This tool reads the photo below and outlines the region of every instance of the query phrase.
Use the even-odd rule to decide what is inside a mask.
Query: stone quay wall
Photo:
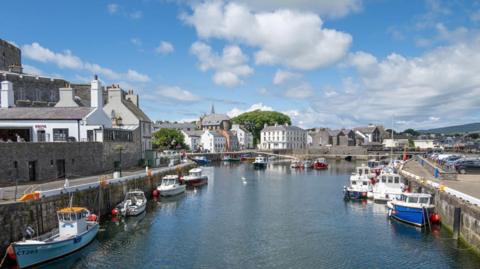
[[[87,176],[113,171],[114,167],[114,161],[118,161],[120,157],[116,146],[120,145],[123,146],[122,155],[122,168],[128,168],[137,166],[141,157],[140,146],[133,142],[64,142],[27,143],[0,143],[0,186],[8,186],[14,185],[16,180],[20,183],[34,183],[29,180],[30,171],[29,168],[29,162],[35,161],[35,172],[36,182],[54,180],[59,178],[58,166],[64,164],[65,177],[72,178]]]
[[[32,201],[22,202],[15,202],[0,204],[0,246],[0,253],[3,254],[7,246],[12,242],[20,240],[25,237],[25,231],[28,226],[32,227],[39,235],[46,233],[58,227],[56,212],[58,209],[69,206],[69,194],[65,193]],[[153,191],[160,182],[163,176],[169,174],[185,173],[195,165],[190,163],[163,170],[150,176],[148,176],[143,173],[137,177],[128,181],[108,184],[103,187],[99,187],[78,191],[73,193],[73,205],[87,208],[92,212],[98,215],[105,216],[111,212],[111,209],[123,200],[128,190],[135,189],[139,189],[144,191],[148,199],[150,199]]]
[[[419,192],[430,193],[434,198],[436,212],[441,216],[441,224],[453,232],[454,214],[455,208],[460,208],[461,212],[460,229],[460,239],[462,239],[473,248],[476,252],[480,252],[480,207],[462,199],[456,196],[452,195],[430,185],[428,185],[424,179],[418,179],[408,174],[400,173],[408,180],[408,184],[413,192]]]

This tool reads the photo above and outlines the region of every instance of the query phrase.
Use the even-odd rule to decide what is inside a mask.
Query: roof
[[[87,210],[86,208],[82,207],[66,207],[68,208],[63,208],[58,210],[57,212],[60,213],[76,213],[81,212]]]
[[[152,122],[150,118],[138,107],[135,104],[128,100],[123,100],[123,98],[122,97],[122,102],[137,118],[141,121]]]
[[[230,121],[230,119],[227,115],[223,114],[219,114],[213,113],[215,114],[210,114],[205,116],[202,120],[201,124],[205,126],[212,125],[220,125],[222,121]]]
[[[204,131],[197,130],[191,131],[182,130],[184,133],[191,137],[194,136],[200,137],[204,132]]]
[[[379,129],[375,126],[370,126],[366,127],[362,127],[354,128],[355,131],[358,131],[365,134],[370,134],[374,132],[376,128],[377,129]]]
[[[273,126],[267,126],[262,129],[262,132],[269,131],[288,131],[286,130],[293,131],[304,131],[304,130],[300,128],[295,126],[285,125],[275,125]]]
[[[85,118],[88,114],[92,112],[95,108],[89,107],[14,107],[10,108],[0,108],[0,120],[81,120]]]
[[[162,123],[157,123],[152,126],[157,129],[167,128],[174,129],[186,129],[190,128],[190,129],[194,130],[197,128],[196,124],[192,123],[184,122],[186,123],[177,123],[166,122]]]

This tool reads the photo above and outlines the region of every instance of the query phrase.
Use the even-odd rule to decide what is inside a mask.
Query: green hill
[[[424,133],[439,133],[448,134],[463,133],[480,132],[480,123],[472,123],[468,124],[458,125],[431,129],[427,130],[422,130],[419,132]]]

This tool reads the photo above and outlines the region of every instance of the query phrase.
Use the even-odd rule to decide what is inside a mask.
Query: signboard
[[[36,127],[34,128],[39,129],[45,129],[47,126],[44,124],[38,124],[34,126]]]

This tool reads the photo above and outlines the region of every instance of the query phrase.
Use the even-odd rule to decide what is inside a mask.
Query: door
[[[31,181],[35,181],[36,179],[36,161],[30,161],[28,162],[29,174],[29,180]]]
[[[87,130],[87,141],[90,142],[94,141],[94,135],[93,130]]]
[[[46,141],[46,137],[45,130],[38,130],[37,133],[37,141],[40,142],[44,142]]]
[[[56,160],[57,174],[57,178],[64,178],[65,176],[65,160],[63,159],[58,159],[60,160]]]

